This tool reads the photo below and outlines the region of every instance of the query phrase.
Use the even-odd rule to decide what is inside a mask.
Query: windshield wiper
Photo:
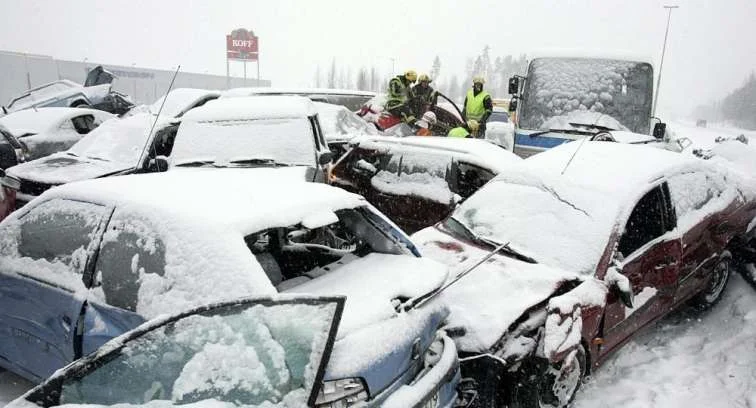
[[[189,161],[178,164],[175,165],[178,167],[194,167],[211,166],[217,168],[223,168],[224,166],[217,165],[214,160],[196,160],[192,161]]]
[[[514,249],[507,243],[503,244],[495,240],[476,234],[466,225],[454,217],[453,216],[448,219],[452,221],[457,225],[462,228],[463,233],[471,240],[474,242],[495,248],[501,248],[496,252],[502,252],[509,257],[533,264],[538,263],[535,259],[521,253]]]
[[[560,133],[577,134],[581,134],[592,135],[596,132],[585,131],[587,130],[571,129],[563,129],[551,128],[553,129],[543,130],[528,134],[527,136],[534,137],[540,136],[549,133]]]
[[[86,158],[94,160],[103,161],[109,161],[109,160],[102,158],[94,156],[86,156]]]
[[[568,123],[572,126],[577,127],[585,127],[595,129],[601,131],[611,131],[618,130],[612,128],[601,125],[593,124],[589,124],[573,122]]]
[[[230,164],[243,165],[270,165],[276,167],[285,167],[296,166],[300,164],[295,164],[280,162],[274,159],[270,158],[246,158],[242,159],[231,160],[227,162]]]

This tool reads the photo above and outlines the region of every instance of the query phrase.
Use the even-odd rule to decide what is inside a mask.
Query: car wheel
[[[711,308],[721,299],[729,279],[731,262],[730,256],[722,256],[712,270],[711,273],[711,277],[707,286],[698,294],[694,298],[694,303],[699,309],[704,310]]]
[[[573,400],[583,381],[587,367],[587,354],[582,344],[561,362],[556,364],[542,363],[535,365],[536,369],[531,371],[525,380],[516,385],[511,396],[512,400],[510,407],[523,408],[560,408],[568,406]]]

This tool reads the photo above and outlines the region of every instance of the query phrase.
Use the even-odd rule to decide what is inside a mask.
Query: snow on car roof
[[[220,121],[243,120],[288,118],[300,118],[314,116],[317,112],[311,100],[300,96],[280,96],[254,96],[230,98],[223,98],[210,101],[204,105],[188,111],[184,116],[184,121]]]
[[[324,211],[331,211],[365,205],[366,201],[362,197],[325,184],[294,181],[282,176],[287,169],[259,169],[180,169],[157,174],[132,175],[97,179],[67,184],[44,193],[43,197],[65,197],[108,205],[124,205],[137,206],[147,212],[160,213],[167,217],[179,218],[187,222],[217,225],[245,235],[266,228],[295,224],[311,216],[318,216]]]
[[[378,137],[361,137],[351,143],[369,149],[382,149],[394,147],[404,150],[417,149],[431,149],[440,151],[485,167],[501,172],[522,160],[519,156],[487,140],[459,138],[416,136],[404,137]]]
[[[224,92],[222,97],[232,97],[269,94],[302,95],[311,94],[338,95],[376,96],[375,92],[355,90],[341,89],[313,88],[277,88],[255,87],[243,87],[241,88],[234,88]]]
[[[0,124],[4,125],[8,130],[16,136],[26,133],[40,133],[56,129],[62,121],[85,114],[90,114],[103,120],[115,117],[114,115],[100,110],[80,108],[52,107],[44,107],[46,108],[27,109],[13,112],[0,118]]]
[[[222,91],[191,88],[178,88],[170,91],[166,102],[161,113],[162,116],[166,116],[175,117],[204,98],[213,97],[219,97]],[[154,102],[149,108],[151,113],[156,115],[167,95],[163,95]]]

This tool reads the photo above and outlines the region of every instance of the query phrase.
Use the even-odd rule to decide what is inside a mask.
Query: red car
[[[424,255],[456,268],[459,280],[437,296],[453,309],[448,322],[462,356],[463,377],[474,378],[469,395],[476,395],[481,406],[565,406],[572,400],[583,376],[599,366],[639,330],[690,301],[705,310],[719,300],[728,281],[733,251],[756,231],[756,188],[754,182],[725,166],[660,149],[607,142],[576,142],[559,146],[524,161],[517,167],[499,175],[461,204],[446,221],[412,235]]]
[[[10,214],[11,212],[15,210],[16,202],[15,204],[16,193],[20,187],[20,181],[12,176],[6,175],[4,170],[0,169],[0,221]]]

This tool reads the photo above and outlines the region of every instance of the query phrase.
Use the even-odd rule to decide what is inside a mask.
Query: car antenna
[[[509,242],[499,245],[484,256],[474,264],[459,274],[449,282],[435,291],[415,299],[404,307],[404,311],[408,311],[414,308],[418,308],[430,301],[442,292],[481,265],[500,251],[508,246]]]
[[[157,157],[157,152],[156,148],[152,142],[152,135],[156,126],[158,120],[162,111],[169,94],[174,84],[174,82],[179,71],[181,66],[179,64],[174,73],[165,96],[162,101],[154,121],[153,122],[145,144],[140,155],[139,160],[136,167],[139,168],[143,164],[151,144],[152,145],[156,159]]]
[[[581,141],[580,144],[573,153],[569,160],[563,169],[560,174],[563,175],[580,149],[588,138],[590,138],[588,136],[584,136]]]

